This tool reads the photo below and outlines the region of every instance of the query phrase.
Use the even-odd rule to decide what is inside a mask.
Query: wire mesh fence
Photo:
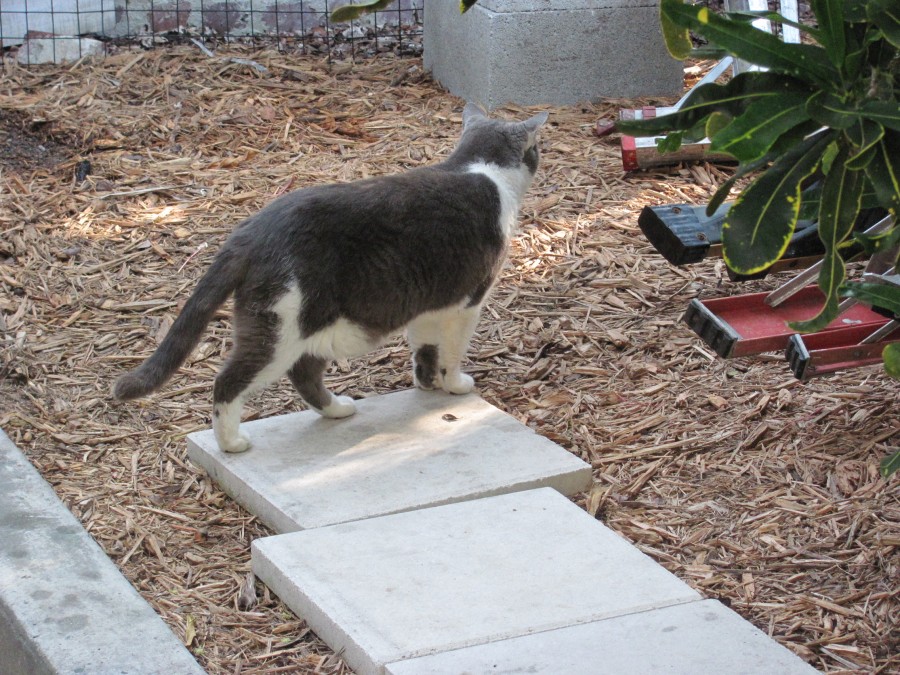
[[[425,0],[400,0],[390,8],[349,23],[332,23],[329,17],[331,11],[350,0],[174,0],[0,0],[0,58],[16,59],[21,64],[59,63],[107,52],[118,45],[138,43],[145,48],[189,40],[272,43],[283,51],[326,55],[330,58],[343,59],[389,51],[401,54],[420,54],[422,49],[422,26]]]

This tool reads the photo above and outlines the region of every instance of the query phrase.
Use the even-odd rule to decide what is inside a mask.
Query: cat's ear
[[[533,134],[537,132],[544,123],[548,120],[549,113],[545,111],[535,115],[522,123],[528,132]]]
[[[481,106],[471,102],[466,104],[462,113],[463,127],[468,126],[472,120],[480,118],[486,118],[487,114]]]
[[[537,135],[540,128],[547,120],[550,114],[546,112],[541,112],[525,121],[520,123],[521,128],[525,130],[527,136],[526,149],[530,148],[537,143]]]

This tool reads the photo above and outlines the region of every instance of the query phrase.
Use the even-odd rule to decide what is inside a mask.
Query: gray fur
[[[414,355],[414,372],[415,378],[419,386],[424,389],[434,389],[438,371],[438,347],[435,345],[427,344],[419,348]]]

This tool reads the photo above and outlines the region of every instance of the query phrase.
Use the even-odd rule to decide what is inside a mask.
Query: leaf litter
[[[448,153],[459,136],[462,101],[439,90],[416,60],[383,56],[351,65],[233,46],[234,61],[211,60],[190,47],[122,52],[105,60],[25,70],[4,60],[0,106],[6,136],[35,134],[48,152],[0,156],[0,423],[115,563],[211,673],[349,673],[349,668],[249,572],[250,541],[271,533],[187,460],[184,435],[210,426],[211,381],[229,345],[230,309],[219,311],[190,359],[163,391],[143,401],[121,404],[109,400],[111,382],[154,350],[221,242],[239,221],[288,189],[387,173],[435,162]],[[643,205],[706,201],[728,170],[706,164],[623,175],[616,138],[595,138],[597,120],[615,118],[620,108],[672,101],[610,101],[554,108],[542,137],[542,167],[526,203],[507,267],[486,308],[466,364],[484,398],[593,465],[595,483],[576,502],[703,594],[719,600],[825,672],[895,672],[899,669],[900,515],[897,482],[879,477],[878,462],[900,439],[894,408],[898,386],[876,366],[802,384],[792,378],[780,354],[723,362],[679,321],[689,300],[772,289],[778,278],[732,285],[720,260],[674,269],[646,243],[635,222]],[[398,338],[365,358],[333,364],[326,379],[337,392],[363,398],[411,386],[410,354]],[[250,401],[245,419],[285,414],[299,405],[285,380]],[[535,110],[507,107],[501,114],[523,117]]]

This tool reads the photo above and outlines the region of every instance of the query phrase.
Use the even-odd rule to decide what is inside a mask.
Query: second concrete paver
[[[500,673],[527,673],[531,675],[559,675],[565,673],[589,673],[593,675],[619,675],[623,673],[681,675],[814,675],[817,671],[716,600],[702,600],[519,637],[390,664],[386,668],[387,675],[447,675],[451,673],[464,673],[468,675],[496,675]]]
[[[544,488],[261,539],[253,543],[252,563],[254,572],[361,675],[379,674],[387,663],[701,599],[695,591],[553,489]]]

